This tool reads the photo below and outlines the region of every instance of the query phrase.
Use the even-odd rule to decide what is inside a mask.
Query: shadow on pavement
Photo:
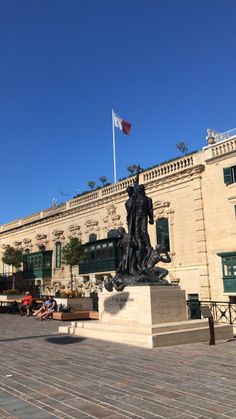
[[[81,342],[84,340],[86,340],[86,338],[77,337],[69,336],[58,336],[56,337],[48,337],[50,338],[46,339],[47,341],[47,342],[58,345],[64,345],[76,343]]]
[[[58,333],[53,333],[55,334],[47,335],[49,334],[44,334],[32,336],[33,335],[25,336],[18,337],[12,338],[0,339],[0,342],[14,341],[21,340],[33,339],[44,338],[50,336],[58,336]]]

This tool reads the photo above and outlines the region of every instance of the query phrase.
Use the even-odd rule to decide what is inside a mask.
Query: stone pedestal
[[[59,327],[59,331],[63,333],[68,333],[80,336],[95,338],[116,342],[151,348],[161,346],[165,346],[204,341],[209,341],[209,329],[207,320],[195,320],[191,321],[187,320],[185,292],[177,286],[140,285],[127,287],[120,293],[115,291],[111,293],[104,290],[99,294],[99,321],[77,322],[72,322],[70,326],[63,326]],[[227,339],[233,337],[232,326],[228,325],[216,325],[216,338],[221,339]]]

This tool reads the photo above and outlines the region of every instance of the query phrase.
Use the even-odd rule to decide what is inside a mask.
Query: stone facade
[[[230,138],[211,144],[197,152],[140,173],[140,183],[145,184],[146,194],[153,199],[154,219],[167,218],[169,225],[170,253],[172,261],[168,266],[169,273],[168,277],[169,281],[177,282],[189,294],[198,294],[200,300],[228,300],[229,295],[236,296],[236,291],[224,292],[222,273],[222,261],[219,254],[236,252],[235,244],[236,230],[235,210],[236,200],[236,185],[235,181],[228,185],[224,184],[223,168],[236,166],[236,138]],[[0,272],[4,272],[1,260],[5,248],[7,244],[36,253],[43,245],[46,250],[52,250],[52,279],[38,280],[44,292],[56,291],[63,286],[69,286],[70,279],[69,270],[66,266],[56,267],[56,243],[60,242],[62,246],[71,237],[78,237],[84,243],[88,242],[90,234],[95,234],[98,240],[105,239],[109,231],[120,226],[127,227],[126,222],[125,201],[127,200],[126,187],[134,183],[134,176],[117,183],[100,189],[7,224],[0,226]],[[85,296],[95,290],[105,277],[115,272],[99,272],[81,276],[76,265],[74,271],[74,288],[80,288]],[[156,224],[148,226],[152,246],[157,244]]]

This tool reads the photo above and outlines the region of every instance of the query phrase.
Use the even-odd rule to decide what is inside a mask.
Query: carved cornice
[[[14,241],[13,244],[15,247],[20,247],[22,244],[22,242],[20,241]]]
[[[51,240],[54,242],[58,241],[58,240],[62,241],[66,238],[63,236],[63,232],[65,231],[56,229],[52,232],[52,235],[55,237]]]
[[[99,224],[97,220],[89,219],[91,220],[87,220],[85,224],[86,228],[84,232],[85,232],[85,234],[93,233],[96,232],[100,231],[100,227],[97,225]]]
[[[22,245],[23,249],[31,248],[33,247],[32,242],[32,240],[27,238],[24,238],[22,241]]]
[[[82,234],[80,230],[80,226],[76,224],[71,224],[68,228],[69,232],[71,233],[69,237],[78,237],[80,238]]]

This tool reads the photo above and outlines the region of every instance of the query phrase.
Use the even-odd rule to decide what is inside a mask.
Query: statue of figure
[[[104,282],[105,288],[110,292],[114,288],[118,291],[122,291],[128,285],[134,285],[138,283],[156,283],[162,285],[170,285],[164,279],[168,272],[166,269],[154,266],[159,262],[167,263],[171,262],[170,256],[166,251],[162,251],[162,247],[159,245],[154,249],[151,245],[148,230],[148,222],[154,224],[152,199],[145,195],[145,186],[139,183],[139,173],[137,173],[136,181],[134,182],[134,186],[129,186],[126,190],[128,194],[128,199],[125,204],[127,214],[128,234],[123,227],[119,227],[117,231],[119,236],[117,245],[121,250],[121,260],[117,269],[116,274],[113,278],[107,278]]]
[[[171,262],[171,259],[167,251],[162,251],[162,247],[161,245],[157,245],[155,249],[151,247],[143,262],[143,272],[145,273],[154,275],[157,281],[162,281],[167,274],[168,274],[168,270],[160,267],[155,266],[158,262],[169,263]]]
[[[134,227],[135,234],[135,238],[138,244],[137,257],[138,268],[141,269],[142,263],[151,246],[147,228],[148,224],[148,218],[150,224],[154,224],[153,215],[153,209],[152,202],[151,198],[147,197],[145,193],[144,185],[137,185],[134,198],[134,221],[135,229]]]
[[[134,237],[128,235],[123,227],[119,227],[117,230],[118,234],[120,238],[117,244],[117,246],[121,249],[122,253],[122,257],[119,265],[117,269],[117,274],[121,273],[123,274],[127,273],[131,274],[135,273],[136,270],[137,272],[136,258],[136,254],[137,244]]]

